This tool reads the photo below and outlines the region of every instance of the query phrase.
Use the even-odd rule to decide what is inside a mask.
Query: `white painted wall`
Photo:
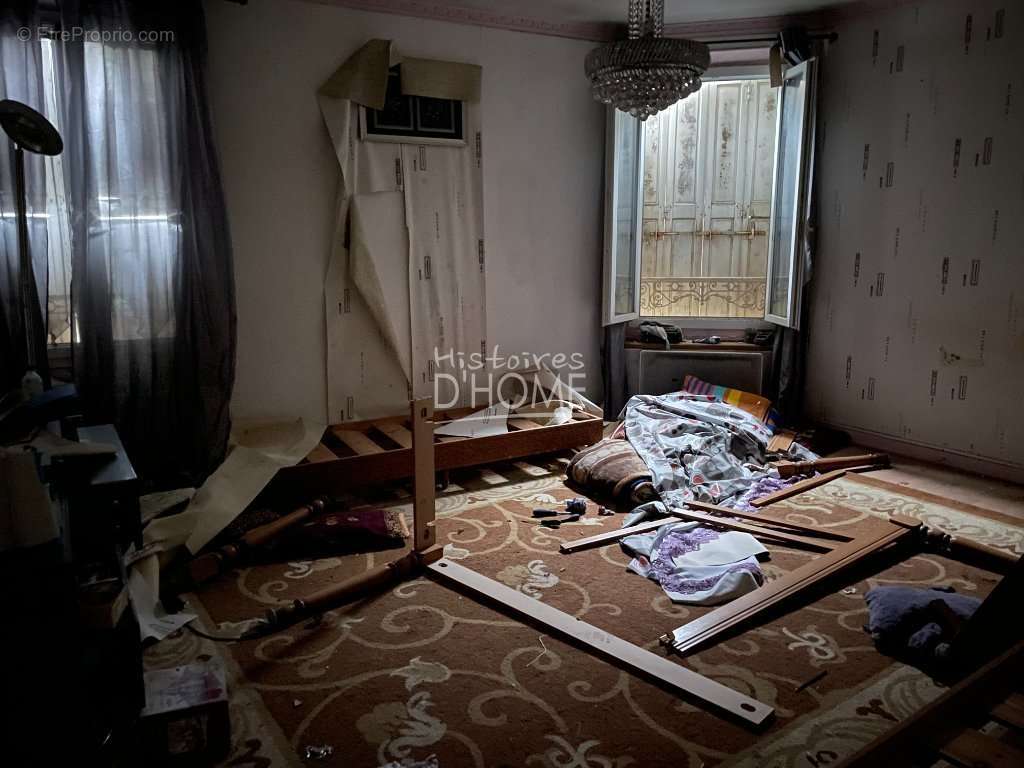
[[[603,135],[603,108],[591,99],[582,63],[591,43],[358,11],[298,0],[256,0],[247,6],[211,0],[206,5],[209,46],[208,82],[234,249],[239,327],[236,384],[231,408],[236,419],[292,416],[325,419],[323,280],[327,263],[338,168],[316,103],[315,90],[367,38],[391,38],[405,55],[478,63],[483,69],[484,202],[488,268],[487,281],[488,338],[504,351],[583,353],[587,363],[587,394],[600,397],[600,302]]]

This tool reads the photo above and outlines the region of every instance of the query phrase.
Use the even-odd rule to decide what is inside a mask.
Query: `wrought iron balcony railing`
[[[717,317],[762,317],[765,309],[766,277],[641,277],[640,294],[640,313],[645,316]]]

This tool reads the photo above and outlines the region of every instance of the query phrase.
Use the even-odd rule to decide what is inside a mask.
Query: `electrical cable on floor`
[[[543,656],[548,653],[548,649],[547,649],[543,639],[544,635],[540,635],[538,639],[542,650],[533,660],[526,665],[527,667],[531,666]]]

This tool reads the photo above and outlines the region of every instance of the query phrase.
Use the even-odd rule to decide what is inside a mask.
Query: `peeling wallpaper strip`
[[[930,0],[856,18],[838,27],[839,38],[824,55],[819,115],[829,142],[818,167],[820,210],[818,250],[812,283],[807,415],[827,423],[1024,469],[1024,277],[1024,16],[1024,5],[1014,0]]]

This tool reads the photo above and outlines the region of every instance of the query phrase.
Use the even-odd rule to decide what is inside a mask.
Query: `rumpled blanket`
[[[981,603],[981,599],[932,588],[919,588],[896,586],[881,586],[869,590],[865,595],[869,613],[867,629],[880,650],[897,655],[902,655],[923,666],[931,666],[942,661],[946,654],[949,642],[959,629],[942,616],[947,612],[935,603],[944,603],[956,619],[962,622],[970,618]]]
[[[700,605],[716,605],[735,598],[760,586],[765,581],[757,559],[768,552],[751,534],[733,531],[723,532],[704,527],[695,522],[680,522],[675,524],[669,523],[652,532],[630,536],[621,541],[621,547],[635,558],[628,565],[629,570],[659,583],[672,601]]]
[[[625,435],[651,471],[655,488],[667,506],[681,507],[687,501],[698,500],[735,507],[743,495],[749,501],[754,486],[766,478],[773,477],[778,481],[777,471],[765,467],[768,460],[767,444],[772,435],[771,430],[750,414],[730,404],[711,401],[705,396],[682,393],[665,395],[637,395],[626,404]],[[786,453],[778,457],[794,460],[812,460],[818,456],[794,442]]]

